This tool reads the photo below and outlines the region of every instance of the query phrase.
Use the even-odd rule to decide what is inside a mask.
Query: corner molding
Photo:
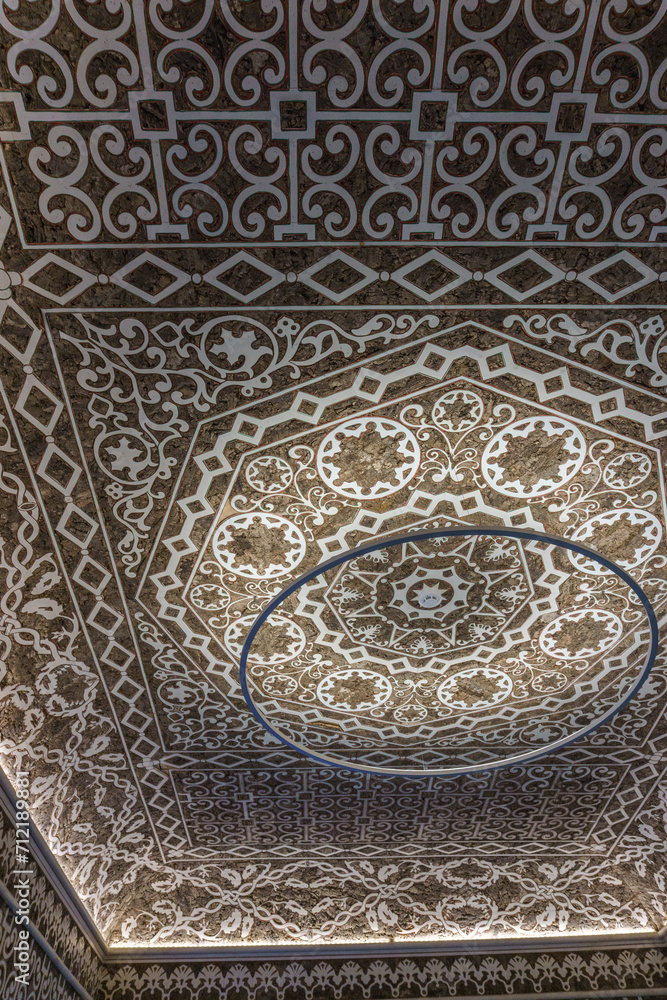
[[[144,947],[130,948],[108,947],[106,951],[108,965],[184,962],[238,961],[272,961],[356,959],[416,957],[466,956],[470,955],[546,953],[550,952],[661,948],[667,946],[667,930],[663,930],[646,933],[533,937],[529,939],[509,938],[430,941],[308,945],[290,942],[283,945],[208,947],[199,949],[188,947]]]
[[[81,933],[101,961],[105,962],[108,949],[97,927],[76,894],[70,883],[34,822],[31,818],[29,824],[29,851],[37,863]],[[4,809],[13,827],[16,825],[16,795],[12,786],[4,771],[0,767],[0,808]]]

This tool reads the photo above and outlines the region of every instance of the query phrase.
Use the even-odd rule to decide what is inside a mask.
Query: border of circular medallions
[[[335,556],[302,575],[276,596],[259,615],[247,635],[240,657],[240,681],[245,700],[252,713],[262,726],[285,745],[322,764],[365,773],[421,777],[437,775],[459,775],[493,769],[538,759],[587,735],[611,719],[632,699],[648,677],[657,656],[659,639],[657,619],[650,601],[638,583],[623,569],[590,548],[564,538],[523,529],[467,526],[463,527],[395,536],[356,548]],[[284,600],[305,584],[326,572],[346,562],[378,550],[412,542],[459,536],[487,536],[512,538],[543,542],[587,556],[613,572],[634,592],[642,604],[650,626],[651,642],[640,674],[621,701],[595,721],[577,732],[534,750],[522,751],[502,760],[493,760],[464,767],[424,768],[386,768],[378,766],[362,766],[320,753],[315,753],[278,732],[262,714],[251,697],[247,676],[247,663],[253,641],[262,625]]]

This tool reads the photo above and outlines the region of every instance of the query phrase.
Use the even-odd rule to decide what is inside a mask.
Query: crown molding
[[[403,942],[399,941],[345,944],[303,945],[288,943],[284,945],[208,947],[204,948],[169,947],[107,948],[107,965],[183,962],[211,962],[320,960],[457,956],[501,954],[559,953],[570,950],[583,951],[661,948],[667,944],[667,935],[664,929],[650,933],[509,938]]]

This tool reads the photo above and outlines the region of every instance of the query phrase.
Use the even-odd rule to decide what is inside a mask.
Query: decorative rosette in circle
[[[419,775],[467,773],[534,759],[587,735],[613,718],[642,687],[657,653],[657,622],[651,603],[631,573],[641,557],[652,551],[654,528],[643,511],[616,511],[583,524],[567,539],[515,528],[444,527],[380,539],[336,556],[273,589],[258,616],[245,615],[226,631],[225,643],[231,655],[240,659],[242,691],[253,714],[279,741],[319,761],[362,771]],[[567,428],[542,420],[508,429],[510,437],[488,447],[498,468],[512,434],[520,441],[537,432],[555,440],[552,468],[536,472],[535,489],[547,475],[566,478],[579,460],[579,442]],[[300,549],[297,539],[277,517],[273,527],[283,571],[295,565]],[[409,451],[409,440],[376,420],[371,433]],[[642,470],[632,455],[611,474],[635,478]],[[619,563],[612,562],[608,532],[620,524]],[[277,578],[278,555],[265,556],[264,577]],[[326,446],[332,463],[344,436]],[[367,431],[359,423],[349,428],[356,441]],[[586,546],[589,536],[601,542],[604,554]],[[236,572],[246,569],[239,552]],[[474,399],[456,400],[469,408]],[[513,489],[511,473],[504,484]]]

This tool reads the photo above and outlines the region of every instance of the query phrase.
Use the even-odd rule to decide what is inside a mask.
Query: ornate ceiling
[[[29,770],[36,824],[110,947],[413,943],[659,932],[665,922],[666,670],[664,650],[635,698],[602,727],[540,759],[489,770],[490,744],[543,749],[624,696],[648,639],[646,623],[625,584],[586,561],[535,542],[451,539],[421,550],[416,542],[343,566],[293,596],[259,631],[248,670],[263,707],[287,734],[359,767],[436,766],[446,742],[462,775],[399,776],[342,769],[309,759],[271,735],[250,712],[240,689],[239,658],[248,629],[274,593],[336,553],[398,533],[486,525],[564,536],[609,557],[640,583],[660,618],[667,602],[666,507],[663,454],[667,427],[664,239],[667,235],[667,2],[655,0],[261,0],[8,0],[0,6],[2,155],[0,311],[3,512],[0,724],[4,771]]]

